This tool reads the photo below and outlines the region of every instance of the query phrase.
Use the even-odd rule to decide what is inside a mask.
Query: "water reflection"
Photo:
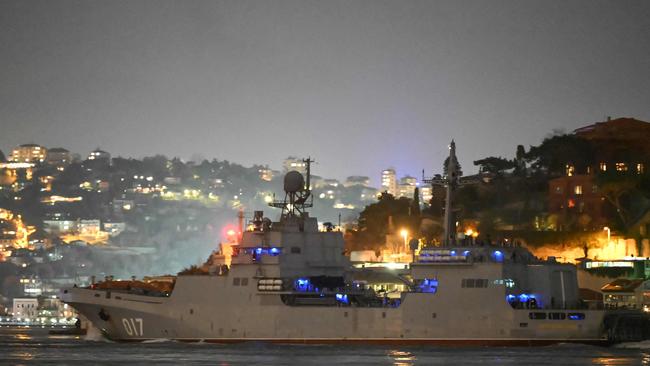
[[[19,333],[14,336],[15,339],[23,341],[31,340],[32,338],[29,334]]]
[[[299,365],[394,365],[398,366],[429,365],[464,365],[473,366],[510,365],[514,366],[545,365],[650,365],[650,344],[634,344],[635,348],[606,348],[568,344],[556,346],[527,348],[491,347],[360,346],[346,345],[307,346],[297,345],[278,345],[262,343],[223,345],[204,344],[197,346],[180,342],[148,343],[118,343],[90,340],[80,337],[68,337],[49,335],[47,329],[0,328],[0,364],[27,365],[58,364],[92,365],[107,364],[125,365],[138,364],[173,365],[193,364],[228,365],[251,365],[262,364],[270,366]]]
[[[33,360],[35,356],[34,355],[33,353],[27,352],[13,352],[10,354],[10,358],[16,360],[22,360],[26,361]]]
[[[621,356],[615,357],[608,355],[602,357],[594,358],[592,363],[595,365],[608,365],[606,366],[615,365],[634,365],[638,361],[633,358]]]
[[[388,356],[391,357],[395,366],[404,366],[413,365],[417,358],[411,353],[407,351],[391,350],[388,352]]]
[[[643,354],[642,352],[642,356],[641,363],[643,365],[650,365],[650,354],[644,352]]]

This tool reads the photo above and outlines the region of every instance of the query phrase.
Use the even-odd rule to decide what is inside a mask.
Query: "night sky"
[[[628,116],[650,121],[650,1],[348,1],[50,1],[5,1],[0,1],[0,147],[7,155],[16,144],[34,142],[50,147],[65,147],[84,156],[97,146],[116,155],[139,157],[158,153],[185,158],[198,157],[225,159],[247,165],[262,163],[278,169],[286,155],[312,156],[318,161],[313,173],[338,179],[350,175],[369,175],[378,186],[380,170],[393,165],[400,175],[439,172],[451,138],[457,141],[460,161],[467,173],[476,170],[471,161],[490,155],[513,157],[516,144],[535,145],[555,129],[571,130],[606,118]]]

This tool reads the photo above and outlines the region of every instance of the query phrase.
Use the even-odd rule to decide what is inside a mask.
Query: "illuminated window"
[[[607,164],[605,162],[601,162],[599,165],[601,171],[603,171],[603,172],[607,170]]]
[[[620,163],[616,163],[616,170],[620,172],[624,172],[628,170],[626,163],[622,163],[618,162]]]
[[[577,195],[582,195],[583,192],[582,185],[576,185],[574,188],[574,193]]]
[[[644,172],[644,164],[640,163],[637,163],[636,169],[638,174],[643,174]]]
[[[597,193],[598,191],[598,186],[594,184],[593,186],[592,184],[592,193]]]
[[[572,165],[567,164],[566,167],[566,175],[569,176],[573,176],[575,171],[575,167]]]

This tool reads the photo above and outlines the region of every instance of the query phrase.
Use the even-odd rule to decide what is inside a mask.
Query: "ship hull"
[[[261,294],[252,289],[220,287],[219,277],[202,276],[195,278],[181,278],[171,297],[153,297],[77,288],[68,290],[60,297],[83,315],[108,338],[117,341],[141,341],[157,339],[169,339],[188,342],[197,341],[220,343],[257,342],[304,344],[377,344],[455,346],[541,346],[559,343],[609,344],[602,328],[604,311],[579,310],[585,318],[578,320],[531,320],[530,312],[552,312],[548,310],[513,309],[504,301],[492,301],[487,304],[471,302],[458,306],[439,296],[426,294],[408,294],[400,306],[373,308],[337,306],[329,307],[284,305],[279,295]],[[551,310],[569,315],[572,310]]]
[[[581,344],[599,346],[608,346],[614,343],[607,340],[601,339],[574,339],[570,340],[562,339],[375,339],[371,338],[363,339],[353,339],[349,338],[333,339],[323,339],[317,338],[303,339],[247,338],[237,339],[215,338],[211,339],[197,338],[172,338],[173,341],[192,343],[197,342],[220,344],[234,344],[250,342],[260,342],[276,344],[295,344],[328,345],[342,344],[349,345],[375,345],[426,346],[453,347],[540,347],[566,343]],[[138,339],[128,338],[126,339],[110,339],[119,342],[143,342],[156,340],[158,339]]]

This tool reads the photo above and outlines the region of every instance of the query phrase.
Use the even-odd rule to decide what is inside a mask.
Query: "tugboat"
[[[613,337],[604,320],[605,311],[582,308],[580,300],[575,266],[536,258],[524,248],[511,245],[457,245],[451,236],[450,218],[446,219],[445,239],[442,246],[420,250],[413,262],[400,271],[387,269],[381,273],[381,286],[363,279],[377,274],[376,269],[352,267],[345,254],[342,233],[329,226],[320,230],[316,219],[306,211],[314,203],[309,188],[310,170],[306,159],[307,175],[291,170],[284,178],[285,198],[270,204],[282,210],[278,221],[273,222],[257,210],[239,245],[234,247],[230,265],[211,260],[206,267],[180,273],[167,284],[136,285],[128,281],[107,281],[84,288],[70,288],[62,291],[61,299],[76,309],[113,341],[139,341],[163,338],[186,341],[232,342],[259,341],[290,343],[361,343],[461,345],[544,345],[562,342],[608,344]],[[452,145],[446,185],[449,199],[458,178],[454,144]],[[389,297],[381,288],[400,289]]]

